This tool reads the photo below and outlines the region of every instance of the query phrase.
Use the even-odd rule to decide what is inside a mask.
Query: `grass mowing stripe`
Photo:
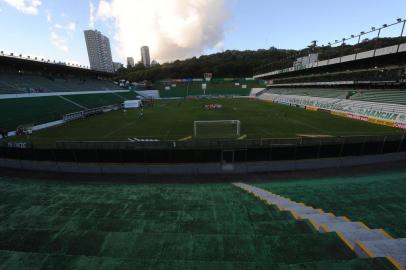
[[[26,140],[38,145],[52,145],[57,141],[73,140],[71,138],[86,140],[91,137],[93,141],[98,138],[107,139],[112,139],[134,137],[176,140],[189,136],[193,130],[193,121],[210,120],[241,120],[241,132],[251,139],[272,138],[296,138],[298,134],[311,134],[315,132],[332,136],[351,135],[380,135],[402,134],[402,130],[338,117],[319,112],[312,112],[297,108],[255,100],[237,99],[212,99],[210,100],[157,101],[154,106],[144,108],[144,118],[140,119],[138,110],[128,110],[124,115],[122,111],[116,111],[69,123],[65,125],[36,132]],[[204,109],[205,105],[214,103],[223,105],[223,109],[213,111]],[[10,140],[21,140],[21,138],[10,138]]]

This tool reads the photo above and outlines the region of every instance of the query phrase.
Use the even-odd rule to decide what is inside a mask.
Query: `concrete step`
[[[354,250],[356,245],[358,241],[372,241],[389,240],[388,236],[381,232],[383,231],[379,229],[370,230],[360,229],[355,231],[337,232],[342,239]]]
[[[353,222],[343,221],[345,222],[336,223],[324,224],[320,226],[319,231],[322,232],[330,232],[335,231],[344,232],[348,232],[355,231],[363,229],[364,230],[369,230],[369,228],[364,224],[360,222]]]
[[[369,229],[363,222],[353,222],[345,217],[337,217],[331,213],[324,213],[321,209],[316,209],[280,196],[253,186],[240,183],[235,185],[253,194],[258,198],[265,201],[270,204],[275,206],[281,210],[286,210],[291,212],[296,219],[308,219],[313,226],[322,233],[336,232],[343,242],[357,254],[360,258],[379,257],[387,257],[390,262],[398,269],[406,269],[406,239],[394,239],[383,230],[379,229]]]
[[[306,214],[321,214],[324,212],[320,209],[315,209],[311,207],[301,206],[298,206],[294,207],[288,207],[284,209],[291,211],[296,215],[298,216]]]
[[[355,251],[358,256],[362,258],[373,257],[388,257],[392,258],[395,262],[401,266],[401,267],[406,268],[406,238],[401,239],[389,239],[385,240],[365,241],[356,241]]]
[[[318,226],[318,227],[323,224],[330,225],[328,224],[336,223],[340,223],[345,222],[348,220],[344,217],[337,217],[330,213],[321,213],[317,214],[305,214],[299,215],[299,218],[302,219],[308,219]]]

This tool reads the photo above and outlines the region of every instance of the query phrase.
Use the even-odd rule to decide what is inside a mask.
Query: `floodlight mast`
[[[401,32],[399,37],[403,37],[406,29],[406,19],[401,18],[397,18],[395,23],[387,24],[383,24],[380,28],[373,27],[368,31],[362,31],[358,34],[354,35],[351,35],[347,38],[343,38],[339,40],[337,39],[333,42],[328,42],[328,46],[330,47],[341,44],[342,45],[340,51],[341,57],[342,55],[344,46],[346,41],[357,38],[358,40],[357,44],[359,45],[362,41],[362,37],[366,35],[374,32],[378,32],[375,45],[375,51],[380,38],[382,29],[391,27],[395,25],[402,24]],[[296,52],[282,60],[277,63],[273,62],[259,67],[254,70],[254,73],[262,72],[266,72],[270,70],[274,70],[278,65],[276,64],[286,61],[291,57],[298,57]],[[311,44],[308,48],[308,52],[311,48]],[[310,43],[314,44],[314,40]],[[399,51],[399,46],[398,47],[398,53]]]

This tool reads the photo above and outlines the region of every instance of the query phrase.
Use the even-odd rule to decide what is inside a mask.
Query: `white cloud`
[[[46,14],[47,22],[50,23],[52,22],[52,16],[50,11],[48,10],[45,11]]]
[[[4,1],[10,5],[15,8],[19,11],[25,13],[25,14],[36,15],[38,14],[38,9],[41,5],[43,3],[39,0],[2,0]]]
[[[47,21],[50,26],[49,25],[50,37],[50,43],[58,49],[66,53],[69,51],[69,43],[73,36],[73,34],[76,30],[76,23],[72,21],[65,24],[57,23],[53,23],[52,15],[50,11],[48,10],[46,11],[47,17]]]
[[[65,26],[64,26],[58,23],[53,24],[53,26],[51,26],[51,30],[53,27],[53,29],[64,30],[68,32],[74,32],[76,29],[76,23],[74,22],[70,22]]]
[[[76,23],[74,22],[69,22],[67,26],[67,30],[72,32],[76,30]]]
[[[229,3],[233,0],[157,0],[153,1],[149,0],[101,0],[98,7],[97,14],[97,19],[104,20],[112,23],[115,29],[116,35],[113,37],[118,41],[119,53],[121,58],[128,56],[139,58],[141,45],[149,45],[152,58],[161,61],[167,61],[175,59],[182,59],[193,56],[202,54],[206,49],[215,49],[222,46],[224,35],[224,25],[228,18]]]
[[[93,29],[95,24],[95,7],[93,3],[93,2],[90,1],[89,4],[89,27]]]
[[[63,29],[64,27],[60,24],[54,24],[53,27],[57,29]]]
[[[58,49],[66,53],[67,52],[69,51],[68,42],[69,41],[65,38],[61,36],[57,33],[55,32],[51,32],[51,43]]]

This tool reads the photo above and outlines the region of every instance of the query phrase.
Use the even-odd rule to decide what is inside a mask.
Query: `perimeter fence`
[[[99,141],[87,142],[57,142],[55,147],[37,147],[33,145],[21,143],[11,143],[0,146],[0,158],[23,160],[63,162],[106,163],[201,163],[218,162],[227,163],[273,161],[315,159],[387,154],[392,153],[406,152],[406,140],[405,135],[391,135],[389,136],[363,136],[285,139],[235,140],[224,140],[158,141],[118,142],[103,142]]]

